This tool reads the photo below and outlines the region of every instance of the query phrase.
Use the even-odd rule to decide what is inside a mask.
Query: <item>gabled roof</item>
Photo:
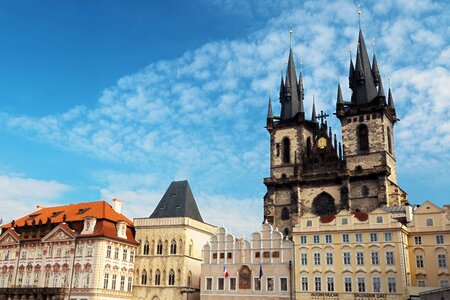
[[[155,209],[149,218],[159,218],[182,217],[188,217],[197,221],[204,222],[199,211],[194,197],[192,193],[191,189],[187,180],[185,181],[173,181],[170,185]]]
[[[121,220],[126,221],[130,227],[134,224],[126,217],[122,214],[117,213],[112,207],[111,205],[104,201],[97,201],[95,202],[89,202],[74,204],[70,204],[62,206],[46,207],[40,209],[19,219],[15,220],[15,224],[14,227],[21,227],[27,225],[32,225],[33,220],[35,224],[41,223],[45,225],[50,218],[50,223],[57,223],[79,221],[83,221],[85,217],[89,216],[99,219],[105,219],[114,222]],[[4,228],[11,228],[11,222],[2,226]]]

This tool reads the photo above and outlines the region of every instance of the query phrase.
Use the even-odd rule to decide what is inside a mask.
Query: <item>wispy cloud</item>
[[[196,189],[201,191],[200,204],[219,223],[221,217],[208,204],[212,198],[214,203],[241,201],[250,209],[248,221],[262,220],[256,201],[264,194],[263,177],[268,175],[268,137],[264,129],[268,91],[276,98],[280,69],[285,67],[289,43],[288,29],[291,25],[294,32],[294,52],[298,61],[302,56],[306,95],[306,110],[310,109],[314,90],[319,109],[333,111],[338,73],[346,74],[348,66],[348,49],[356,49],[357,21],[354,2],[342,1],[307,1],[300,5],[287,2],[290,9],[274,9],[275,16],[267,21],[263,27],[239,40],[211,42],[174,60],[156,62],[135,73],[120,78],[117,84],[104,90],[95,107],[76,107],[64,113],[37,118],[4,114],[0,115],[2,126],[29,137],[102,159],[123,162],[148,175],[149,182],[142,188],[136,187],[133,178],[123,181],[123,185],[114,190],[108,184],[99,188],[105,196],[121,193],[136,203],[146,197],[155,203],[156,195],[173,178],[188,178]],[[450,50],[448,2],[406,1],[371,1],[363,10],[363,27],[368,45],[376,37],[376,49],[384,81],[390,75],[398,113],[402,120],[396,130],[399,169],[410,169],[418,161],[434,159],[449,169],[450,137],[448,87],[450,76],[448,61]],[[250,7],[240,1],[216,1],[215,4],[228,10],[254,11],[260,18],[263,10],[273,6],[272,2],[253,1]],[[349,91],[344,91],[344,98],[350,98]],[[430,143],[440,146],[430,150]],[[280,108],[275,102],[274,111]]]

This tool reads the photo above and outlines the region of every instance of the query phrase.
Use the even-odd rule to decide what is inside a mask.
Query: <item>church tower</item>
[[[359,34],[355,65],[350,58],[349,77],[349,87],[352,91],[351,102],[344,101],[340,92],[340,86],[338,86],[338,98],[336,104],[336,114],[341,123],[345,158],[350,180],[349,198],[352,199],[352,206],[361,210],[369,211],[381,205],[400,206],[406,202],[406,196],[397,184],[396,165],[394,145],[394,125],[398,121],[391,89],[389,88],[387,100],[385,93],[375,54],[373,55],[372,64],[370,63],[362,31],[360,29]]]
[[[335,214],[341,210],[369,212],[380,206],[398,206],[406,204],[406,194],[397,184],[393,128],[397,120],[391,89],[386,97],[375,54],[370,63],[363,35],[360,30],[355,65],[350,60],[349,84],[352,94],[351,101],[344,101],[340,84],[338,86],[336,105],[336,116],[340,120],[342,129],[342,146],[325,119],[330,116],[322,111],[317,115],[314,100],[310,119],[305,118],[304,103],[304,92],[302,72],[297,75],[292,48],[290,49],[288,63],[285,77],[281,76],[279,99],[281,106],[280,116],[274,116],[270,97],[269,101],[266,127],[270,135],[270,177],[264,179],[267,190],[264,200],[264,219],[287,236],[291,236],[292,229],[304,214],[310,213],[323,217]]]

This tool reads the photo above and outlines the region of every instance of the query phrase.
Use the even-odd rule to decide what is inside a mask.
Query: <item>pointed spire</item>
[[[375,85],[378,86],[380,82],[380,74],[379,70],[375,53],[374,52],[372,63],[372,77],[373,75]]]
[[[354,84],[353,80],[355,71],[352,59],[352,52],[353,51],[349,50],[350,58],[349,75],[349,88],[351,88],[355,85]]]
[[[316,113],[315,102],[315,97],[313,93],[313,99],[312,114],[311,120],[316,123],[317,123]]]
[[[268,109],[267,118],[269,119],[273,119],[273,114],[272,110],[271,97],[269,93]]]
[[[285,93],[285,85],[283,77],[283,72],[281,69],[281,75],[280,90],[280,99],[284,97]]]
[[[385,97],[385,94],[383,84],[381,78],[380,79],[378,89],[378,91],[377,96],[380,97]]]
[[[395,109],[395,106],[391,90],[390,79],[389,77],[388,81],[389,85],[388,98],[388,106],[393,109]]]
[[[355,70],[352,82],[353,86],[351,87],[353,91],[352,96],[352,102],[356,104],[363,104],[371,102],[377,95],[377,90],[374,81],[371,68],[370,63],[362,31],[360,29],[359,34]]]
[[[337,104],[343,104],[344,102],[341,89],[340,82],[338,82],[337,100]]]

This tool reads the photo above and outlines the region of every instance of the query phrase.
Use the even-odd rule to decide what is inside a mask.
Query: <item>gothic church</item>
[[[362,31],[360,29],[355,64],[350,58],[349,77],[349,87],[352,92],[351,101],[344,101],[339,83],[338,85],[335,116],[340,120],[342,133],[342,145],[325,120],[328,115],[321,112],[318,116],[313,102],[311,119],[306,118],[304,108],[304,90],[301,72],[297,75],[292,48],[290,50],[285,79],[281,78],[279,98],[281,105],[280,116],[274,116],[270,98],[267,119],[267,129],[270,135],[270,177],[263,180],[267,190],[264,200],[264,219],[288,236],[292,236],[292,228],[297,224],[304,213],[310,212],[322,217],[336,213],[341,210],[369,212],[381,206],[401,206],[407,202],[407,195],[397,184],[395,153],[394,146],[394,126],[397,120],[393,97],[390,87],[386,97],[375,54],[370,62]]]

